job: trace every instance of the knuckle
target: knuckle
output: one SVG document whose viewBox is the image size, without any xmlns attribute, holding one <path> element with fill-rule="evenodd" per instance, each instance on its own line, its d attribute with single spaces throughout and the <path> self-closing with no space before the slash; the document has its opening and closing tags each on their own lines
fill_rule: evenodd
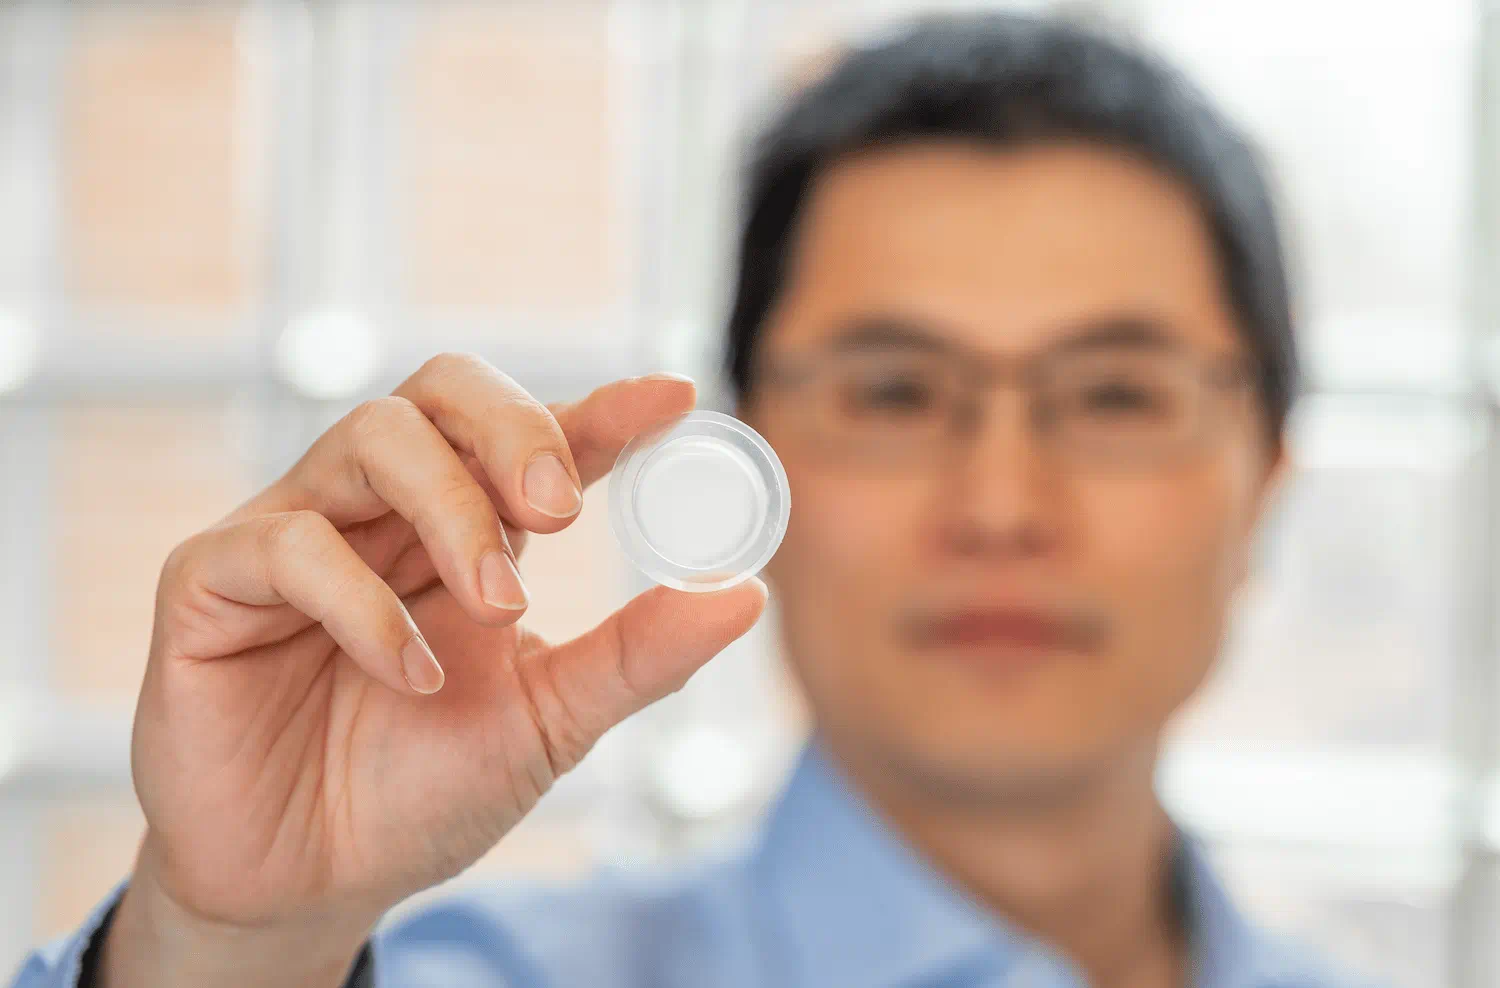
<svg viewBox="0 0 1500 988">
<path fill-rule="evenodd" d="M 552 414 L 543 404 L 526 392 L 520 392 L 505 399 L 502 406 L 502 414 L 509 427 L 519 430 L 521 435 L 529 437 L 534 448 L 552 451 L 565 459 L 570 455 L 568 447 L 561 428 Z M 531 449 L 525 453 L 529 457 Z"/>
<path fill-rule="evenodd" d="M 534 423 L 550 425 L 554 421 L 551 413 L 544 404 L 528 392 L 518 386 L 506 392 L 501 401 L 501 406 L 505 411 Z"/>
<path fill-rule="evenodd" d="M 176 546 L 168 555 L 163 565 L 155 603 L 151 660 L 160 655 L 177 655 L 216 652 L 215 646 L 225 639 L 224 613 L 216 597 L 198 592 L 194 579 L 204 553 L 206 533 L 199 533 Z"/>
<path fill-rule="evenodd" d="M 198 545 L 202 538 L 202 533 L 190 537 L 177 545 L 170 551 L 163 563 L 159 578 L 159 587 L 164 593 L 182 586 L 186 581 L 198 552 Z"/>
<path fill-rule="evenodd" d="M 417 372 L 417 378 L 440 380 L 469 373 L 477 368 L 491 373 L 493 369 L 489 363 L 476 353 L 469 352 L 447 351 L 436 355 L 428 359 Z"/>
<path fill-rule="evenodd" d="M 468 395 L 474 381 L 498 375 L 498 371 L 477 354 L 464 352 L 445 352 L 428 359 L 410 380 L 413 391 L 419 398 L 422 408 L 429 410 L 438 421 L 467 419 Z"/>
<path fill-rule="evenodd" d="M 400 426 L 401 423 L 410 421 L 413 415 L 421 416 L 420 410 L 409 399 L 399 396 L 387 396 L 362 402 L 349 413 L 345 421 L 355 447 L 359 448 Z"/>
<path fill-rule="evenodd" d="M 464 472 L 461 477 L 455 477 L 441 484 L 435 491 L 437 502 L 443 511 L 468 519 L 482 519 L 487 526 L 493 519 L 495 527 L 499 525 L 498 514 L 493 503 L 484 489 Z"/>
<path fill-rule="evenodd" d="M 323 539 L 333 526 L 323 515 L 311 510 L 299 510 L 265 517 L 261 529 L 262 548 L 272 557 L 306 550 L 309 546 Z"/>
</svg>

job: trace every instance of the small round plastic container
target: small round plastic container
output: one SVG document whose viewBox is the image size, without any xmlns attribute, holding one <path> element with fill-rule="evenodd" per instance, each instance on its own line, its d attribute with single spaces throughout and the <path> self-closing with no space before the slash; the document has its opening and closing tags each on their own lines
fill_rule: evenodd
<svg viewBox="0 0 1500 988">
<path fill-rule="evenodd" d="M 610 518 L 616 538 L 632 563 L 655 582 L 681 590 L 704 592 L 728 588 L 751 577 L 769 561 L 785 534 L 790 514 L 790 492 L 784 468 L 769 444 L 756 432 L 735 418 L 711 411 L 694 411 L 657 430 L 637 436 L 620 452 L 611 477 Z"/>
</svg>

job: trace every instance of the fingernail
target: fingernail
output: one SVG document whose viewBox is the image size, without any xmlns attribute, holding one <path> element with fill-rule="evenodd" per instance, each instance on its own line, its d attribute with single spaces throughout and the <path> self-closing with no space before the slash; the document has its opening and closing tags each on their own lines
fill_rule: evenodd
<svg viewBox="0 0 1500 988">
<path fill-rule="evenodd" d="M 444 685 L 445 675 L 429 648 L 420 636 L 413 636 L 402 649 L 402 660 L 404 677 L 413 690 L 423 694 L 434 694 Z"/>
<path fill-rule="evenodd" d="M 560 459 L 550 454 L 543 454 L 534 459 L 527 468 L 523 477 L 523 492 L 527 502 L 534 510 L 555 518 L 565 518 L 576 514 L 581 506 L 581 494 Z"/>
<path fill-rule="evenodd" d="M 494 551 L 484 556 L 480 564 L 479 571 L 481 595 L 485 603 L 493 607 L 508 610 L 523 610 L 529 605 L 529 597 L 517 569 L 509 556 L 502 552 Z"/>
<path fill-rule="evenodd" d="M 672 372 L 656 372 L 642 376 L 639 380 L 654 381 L 668 381 L 681 383 L 696 384 L 695 380 L 689 376 Z"/>
</svg>

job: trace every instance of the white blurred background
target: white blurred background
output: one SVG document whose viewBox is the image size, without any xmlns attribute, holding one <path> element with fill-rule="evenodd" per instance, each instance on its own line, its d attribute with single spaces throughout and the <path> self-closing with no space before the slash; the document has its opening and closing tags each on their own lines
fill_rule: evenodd
<svg viewBox="0 0 1500 988">
<path fill-rule="evenodd" d="M 148 642 L 156 573 L 169 548 L 274 477 L 331 421 L 445 348 L 478 351 L 546 400 L 575 396 L 615 376 L 666 368 L 695 374 L 713 406 L 739 141 L 772 92 L 814 72 L 839 40 L 945 4 L 867 0 L 522 0 L 493 3 L 10 3 L 0 10 L 0 977 L 38 940 L 69 929 L 127 872 L 141 825 L 127 774 L 129 717 Z M 1277 166 L 1300 267 L 1304 348 L 1319 389 L 1296 421 L 1300 475 L 1273 522 L 1222 673 L 1182 724 L 1160 782 L 1169 804 L 1213 842 L 1231 882 L 1258 917 L 1410 987 L 1500 985 L 1500 656 L 1495 645 L 1497 423 L 1486 359 L 1500 301 L 1489 289 L 1500 253 L 1500 21 L 1485 0 L 1100 0 L 1067 8 L 1125 25 L 1155 41 L 1253 129 Z M 674 698 L 623 726 L 465 881 L 576 875 L 601 861 L 669 859 L 739 832 L 775 790 L 802 728 L 767 621 Z M 643 587 L 616 549 L 595 490 L 575 527 L 532 543 L 524 563 L 538 631 L 571 638 Z"/>
</svg>

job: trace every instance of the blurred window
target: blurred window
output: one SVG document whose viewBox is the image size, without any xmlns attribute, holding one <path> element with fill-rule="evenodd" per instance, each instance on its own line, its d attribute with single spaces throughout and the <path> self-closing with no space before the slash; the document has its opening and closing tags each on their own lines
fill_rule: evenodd
<svg viewBox="0 0 1500 988">
<path fill-rule="evenodd" d="M 477 350 L 548 401 L 580 395 L 608 378 L 660 368 L 703 371 L 706 402 L 730 254 L 734 156 L 762 83 L 807 81 L 827 64 L 838 39 L 883 30 L 914 10 L 1047 6 L 970 0 L 772 0 L 363 3 L 57 4 L 32 1 L 0 8 L 0 198 L 0 378 L 26 376 L 0 403 L 0 615 L 13 647 L 0 650 L 0 972 L 34 942 L 70 927 L 128 870 L 142 823 L 129 791 L 127 726 L 149 639 L 155 576 L 168 550 L 272 479 L 338 416 L 444 349 Z M 1496 198 L 1494 163 L 1476 169 L 1476 16 L 1470 3 L 1372 4 L 1342 0 L 1105 0 L 1057 5 L 1123 20 L 1163 48 L 1264 142 L 1284 202 L 1316 392 L 1295 419 L 1296 470 L 1269 523 L 1218 677 L 1175 730 L 1161 777 L 1164 798 L 1211 842 L 1232 884 L 1261 919 L 1406 983 L 1476 988 L 1500 914 L 1500 777 L 1491 777 L 1488 837 L 1464 832 L 1473 777 L 1497 768 L 1456 752 L 1459 726 L 1493 715 L 1496 655 L 1477 653 L 1487 570 L 1494 408 L 1461 397 L 1472 340 L 1473 203 Z M 574 875 L 597 860 L 675 855 L 748 825 L 774 788 L 804 724 L 768 620 L 667 702 L 620 727 L 466 881 L 507 874 Z M 609 537 L 600 485 L 566 534 L 534 540 L 522 565 L 534 595 L 530 625 L 554 640 L 576 636 L 641 588 Z M 307 353 L 372 370 L 335 381 L 298 376 Z M 40 364 L 26 365 L 11 324 L 36 328 Z M 314 326 L 311 338 L 285 343 L 291 325 Z M 326 309 L 355 318 L 297 321 Z"/>
</svg>

